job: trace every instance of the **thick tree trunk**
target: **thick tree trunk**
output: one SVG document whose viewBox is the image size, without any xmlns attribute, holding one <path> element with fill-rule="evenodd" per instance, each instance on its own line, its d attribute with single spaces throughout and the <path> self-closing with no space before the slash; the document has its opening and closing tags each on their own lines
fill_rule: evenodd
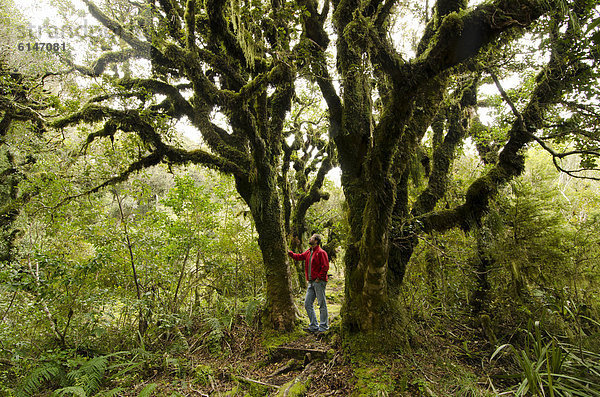
<svg viewBox="0 0 600 397">
<path fill-rule="evenodd" d="M 344 260 L 345 272 L 345 299 L 343 309 L 343 323 L 346 330 L 352 333 L 359 331 L 361 328 L 360 320 L 362 315 L 361 310 L 363 306 L 362 301 L 362 292 L 364 284 L 364 274 L 360 256 L 360 247 L 362 235 L 362 211 L 364 208 L 363 193 L 354 195 L 350 192 L 357 189 L 344 184 L 344 190 L 348 204 L 348 218 L 350 227 Z"/>
<path fill-rule="evenodd" d="M 275 183 L 263 183 L 251 185 L 236 179 L 238 190 L 249 206 L 256 226 L 259 246 L 262 253 L 266 279 L 267 311 L 268 325 L 278 330 L 293 330 L 297 312 L 293 299 L 291 285 L 291 276 L 288 262 L 282 209 Z"/>
<path fill-rule="evenodd" d="M 347 197 L 358 197 L 349 201 L 350 238 L 345 257 L 346 281 L 346 299 L 344 309 L 344 325 L 348 331 L 371 331 L 386 328 L 393 319 L 391 308 L 393 307 L 388 291 L 387 278 L 387 269 L 389 249 L 389 229 L 394 200 L 393 191 L 394 187 L 387 178 L 381 178 L 377 194 L 367 195 L 357 180 L 345 186 Z M 347 193 L 357 189 L 363 190 L 360 194 L 353 195 Z"/>
<path fill-rule="evenodd" d="M 291 291 L 291 277 L 288 264 L 285 241 L 282 227 L 275 227 L 277 222 L 267 220 L 273 216 L 265 213 L 265 220 L 256 223 L 259 236 L 258 242 L 262 253 L 267 281 L 267 299 L 268 317 L 274 329 L 285 330 L 292 330 L 294 326 L 296 316 L 296 312 Z"/>
</svg>

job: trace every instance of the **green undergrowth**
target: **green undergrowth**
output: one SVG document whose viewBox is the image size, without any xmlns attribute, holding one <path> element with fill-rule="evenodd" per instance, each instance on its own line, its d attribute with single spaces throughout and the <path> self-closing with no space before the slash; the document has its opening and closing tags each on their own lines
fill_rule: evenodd
<svg viewBox="0 0 600 397">
<path fill-rule="evenodd" d="M 321 368 L 326 377 L 319 380 L 320 372 L 308 379 L 293 383 L 298 373 L 290 373 L 290 378 L 278 389 L 252 381 L 271 383 L 266 375 L 275 369 L 262 364 L 270 359 L 256 352 L 305 338 L 306 334 L 299 328 L 290 333 L 258 331 L 261 344 L 237 355 L 225 352 L 219 358 L 207 351 L 202 355 L 177 355 L 139 350 L 126 351 L 90 359 L 79 357 L 73 353 L 65 357 L 54 354 L 54 361 L 46 360 L 46 364 L 30 372 L 28 383 L 9 395 L 31 395 L 32 390 L 53 390 L 56 395 L 74 395 L 97 396 L 112 394 L 126 396 L 166 396 L 189 395 L 193 390 L 216 396 L 235 396 L 239 397 L 274 396 L 285 391 L 287 396 L 317 396 L 319 390 L 327 390 L 324 385 L 338 382 L 337 390 L 348 396 L 494 396 L 511 389 L 511 381 L 500 382 L 498 375 L 512 369 L 508 347 L 491 360 L 494 349 L 475 329 L 470 329 L 445 316 L 427 321 L 414 320 L 404 332 L 411 337 L 401 339 L 396 332 L 344 335 L 341 344 L 336 344 Z M 533 362 L 537 356 L 544 365 L 536 369 L 542 375 L 546 369 L 550 355 L 545 354 L 557 345 L 536 328 L 529 335 L 533 348 L 514 347 L 521 357 L 521 348 Z M 572 351 L 571 360 L 560 361 L 576 369 L 577 351 Z M 335 326 L 328 340 L 339 336 Z M 232 343 L 244 335 L 232 335 Z M 558 376 L 553 379 L 555 390 L 558 386 Z M 548 388 L 548 384 L 543 384 L 538 389 Z M 561 373 L 573 376 L 572 371 Z M 595 371 L 597 366 L 587 366 Z M 547 376 L 539 379 L 545 383 Z M 533 390 L 533 382 L 529 381 L 529 385 Z"/>
<path fill-rule="evenodd" d="M 377 364 L 373 363 L 372 364 L 362 363 L 355 367 L 354 368 L 354 374 L 356 381 L 355 389 L 351 396 L 368 396 L 389 395 L 397 390 L 396 381 L 393 374 L 389 372 L 388 364 L 381 363 Z"/>
<path fill-rule="evenodd" d="M 354 385 L 352 396 L 386 396 L 391 395 L 398 390 L 398 384 L 396 363 L 401 347 L 393 343 L 382 343 L 383 340 L 392 342 L 397 340 L 397 338 L 390 339 L 385 337 L 379 333 L 371 333 L 369 334 L 357 334 L 345 335 L 343 344 L 344 352 L 351 367 L 353 376 L 352 382 Z"/>
<path fill-rule="evenodd" d="M 10 390 L 0 390 L 0 396 L 33 395 L 33 390 L 62 395 L 79 395 L 94 397 L 106 395 L 135 396 L 168 396 L 191 395 L 200 392 L 206 395 L 246 397 L 283 395 L 300 397 L 319 396 L 334 391 L 341 395 L 357 397 L 384 396 L 496 396 L 502 393 L 527 394 L 533 391 L 550 395 L 550 391 L 574 391 L 573 395 L 596 395 L 600 356 L 596 352 L 599 324 L 590 324 L 586 339 L 582 328 L 574 328 L 572 340 L 581 342 L 575 346 L 564 337 L 552 336 L 552 330 L 569 328 L 550 323 L 546 332 L 542 326 L 544 322 L 531 323 L 528 329 L 504 326 L 495 330 L 512 329 L 512 334 L 497 332 L 498 344 L 487 338 L 474 318 L 460 311 L 430 310 L 424 311 L 402 312 L 402 316 L 393 328 L 374 333 L 349 333 L 344 331 L 339 317 L 332 318 L 330 331 L 322 338 L 316 340 L 304 333 L 305 319 L 291 332 L 264 330 L 248 324 L 244 317 L 232 316 L 230 320 L 199 327 L 171 336 L 179 345 L 157 342 L 118 352 L 85 356 L 79 351 L 50 350 L 36 360 L 21 360 L 20 382 Z M 289 343 L 329 349 L 326 359 L 318 364 L 319 371 L 301 377 L 302 367 L 289 371 L 278 383 L 280 389 L 259 383 L 272 384 L 273 378 L 267 376 L 286 362 L 275 362 L 268 353 L 272 349 Z M 215 329 L 223 331 L 218 340 L 213 338 Z"/>
</svg>

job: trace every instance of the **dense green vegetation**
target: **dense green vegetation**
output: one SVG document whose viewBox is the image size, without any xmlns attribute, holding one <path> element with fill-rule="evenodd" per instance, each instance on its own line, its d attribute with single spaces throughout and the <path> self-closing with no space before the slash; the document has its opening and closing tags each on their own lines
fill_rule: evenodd
<svg viewBox="0 0 600 397">
<path fill-rule="evenodd" d="M 188 1 L 55 0 L 50 24 L 73 25 L 83 16 L 96 19 L 98 26 L 70 39 L 68 48 L 34 53 L 35 32 L 10 0 L 1 7 L 0 105 L 0 394 L 10 396 L 147 396 L 151 395 L 290 396 L 501 395 L 600 396 L 600 181 L 598 167 L 600 9 L 594 1 L 501 0 L 475 3 L 448 0 L 402 3 L 391 1 Z M 301 310 L 305 285 L 302 264 L 287 262 L 286 249 L 303 250 L 311 233 L 320 232 L 332 262 L 327 292 L 332 329 L 319 337 L 300 332 L 306 320 Z"/>
<path fill-rule="evenodd" d="M 101 391 L 135 396 L 154 387 L 157 395 L 189 392 L 197 388 L 222 390 L 222 359 L 243 357 L 257 365 L 256 351 L 301 338 L 301 332 L 283 338 L 267 333 L 261 343 L 261 309 L 264 305 L 264 277 L 254 228 L 230 178 L 192 168 L 178 170 L 174 175 L 159 166 L 130 179 L 127 183 L 54 208 L 53 202 L 67 186 L 35 179 L 46 187 L 46 197 L 35 197 L 21 212 L 19 258 L 3 268 L 2 379 L 4 394 L 29 395 L 51 389 L 58 395 L 97 395 Z M 494 202 L 479 234 L 456 231 L 429 237 L 421 243 L 409 267 L 401 295 L 406 329 L 397 335 L 398 343 L 379 347 L 379 337 L 344 337 L 344 344 L 338 344 L 339 336 L 330 336 L 334 348 L 340 350 L 353 374 L 346 381 L 359 393 L 418 394 L 429 388 L 439 395 L 455 390 L 458 394 L 491 394 L 519 383 L 505 380 L 500 374 L 527 374 L 526 355 L 538 384 L 548 389 L 547 360 L 559 360 L 552 366 L 555 390 L 584 390 L 581 385 L 597 383 L 598 305 L 597 205 L 600 191 L 596 182 L 571 180 L 556 172 L 541 152 L 531 152 L 526 174 L 507 187 L 502 199 Z M 458 178 L 472 178 L 473 154 L 462 157 L 455 168 Z M 329 201 L 311 211 L 309 218 L 319 222 L 342 203 Z M 482 260 L 487 260 L 486 290 L 479 307 L 474 296 L 482 286 L 479 280 Z M 331 308 L 344 297 L 339 291 L 329 293 Z M 340 334 L 340 322 L 335 320 L 333 334 Z M 331 272 L 338 277 L 342 267 L 334 265 Z M 250 390 L 242 381 L 240 390 Z M 489 383 L 478 384 L 489 375 Z"/>
</svg>

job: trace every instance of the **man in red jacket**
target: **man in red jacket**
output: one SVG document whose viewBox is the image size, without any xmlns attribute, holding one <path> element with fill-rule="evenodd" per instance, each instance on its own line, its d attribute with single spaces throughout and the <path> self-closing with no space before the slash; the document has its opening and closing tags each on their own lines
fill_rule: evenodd
<svg viewBox="0 0 600 397">
<path fill-rule="evenodd" d="M 300 254 L 293 253 L 292 251 L 288 251 L 288 255 L 297 261 L 305 260 L 305 273 L 308 284 L 305 300 L 305 307 L 310 323 L 308 327 L 303 330 L 314 333 L 319 332 L 324 332 L 328 330 L 328 314 L 325 293 L 325 289 L 327 281 L 327 274 L 329 267 L 329 262 L 327 254 L 321 247 L 321 243 L 322 237 L 318 234 L 313 234 L 309 240 L 310 249 Z M 318 325 L 316 316 L 313 306 L 316 297 L 319 305 L 320 317 Z"/>
</svg>

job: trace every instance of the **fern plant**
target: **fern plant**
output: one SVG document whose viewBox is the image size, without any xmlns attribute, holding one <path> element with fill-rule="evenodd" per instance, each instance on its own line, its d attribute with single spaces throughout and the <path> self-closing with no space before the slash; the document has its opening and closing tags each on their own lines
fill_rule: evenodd
<svg viewBox="0 0 600 397">
<path fill-rule="evenodd" d="M 203 320 L 207 329 L 207 337 L 206 341 L 209 348 L 212 353 L 216 353 L 220 352 L 224 343 L 226 343 L 226 339 L 233 326 L 235 315 L 232 310 L 232 306 L 230 301 L 223 297 L 219 297 L 215 302 L 214 306 L 210 313 L 206 313 Z"/>
<path fill-rule="evenodd" d="M 67 378 L 70 384 L 81 386 L 87 395 L 90 396 L 100 390 L 102 381 L 103 381 L 108 364 L 109 356 L 98 356 L 87 361 L 79 368 L 68 373 Z"/>
<path fill-rule="evenodd" d="M 39 391 L 47 383 L 52 382 L 60 384 L 64 384 L 66 377 L 64 369 L 58 363 L 47 363 L 42 366 L 35 369 L 25 377 L 18 387 L 16 393 L 17 397 L 28 397 Z"/>
<path fill-rule="evenodd" d="M 245 306 L 244 311 L 244 318 L 246 323 L 250 326 L 254 326 L 258 321 L 260 315 L 260 311 L 265 303 L 263 296 L 260 296 L 255 298 L 250 299 Z"/>
<path fill-rule="evenodd" d="M 224 339 L 226 335 L 225 333 L 227 324 L 223 323 L 221 318 L 215 317 L 208 317 L 204 320 L 209 329 L 208 334 L 207 341 L 209 348 L 211 352 L 215 353 L 221 350 L 221 346 Z"/>
<path fill-rule="evenodd" d="M 95 397 L 116 397 L 121 396 L 123 395 L 124 389 L 120 387 L 118 387 L 113 389 L 105 391 L 102 391 L 96 394 Z"/>
<path fill-rule="evenodd" d="M 157 384 L 155 383 L 151 383 L 144 387 L 138 396 L 139 397 L 147 397 L 151 396 L 153 391 L 157 388 Z"/>
<path fill-rule="evenodd" d="M 45 386 L 54 386 L 58 385 L 60 388 L 54 390 L 52 396 L 60 397 L 70 395 L 88 397 L 96 395 L 100 390 L 106 374 L 110 358 L 123 352 L 113 354 L 95 357 L 84 362 L 81 365 L 67 373 L 60 363 L 48 363 L 35 369 L 22 381 L 17 390 L 17 397 L 23 397 L 30 396 L 44 389 Z M 105 393 L 100 395 L 108 396 L 116 395 L 121 389 L 113 389 L 114 393 Z"/>
</svg>

